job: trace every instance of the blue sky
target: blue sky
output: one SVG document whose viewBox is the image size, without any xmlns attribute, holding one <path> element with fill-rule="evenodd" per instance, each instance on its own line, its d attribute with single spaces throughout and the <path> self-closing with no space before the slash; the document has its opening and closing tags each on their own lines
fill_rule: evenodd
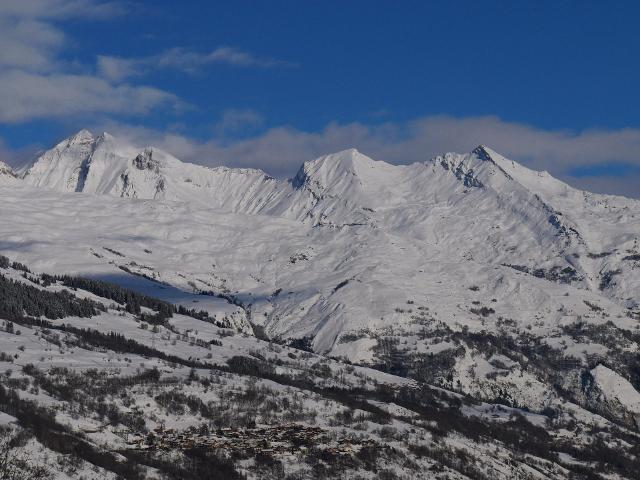
<svg viewBox="0 0 640 480">
<path fill-rule="evenodd" d="M 552 2 L 296 1 L 192 1 L 2 0 L 0 12 L 0 156 L 15 164 L 80 128 L 106 130 L 141 144 L 155 144 L 186 160 L 210 165 L 255 166 L 280 176 L 292 175 L 299 164 L 318 155 L 353 146 L 376 158 L 398 163 L 424 160 L 441 151 L 467 151 L 481 142 L 532 168 L 543 169 L 579 187 L 640 197 L 640 81 L 638 20 L 640 8 L 636 2 L 615 2 L 615 9 L 602 2 Z"/>
</svg>

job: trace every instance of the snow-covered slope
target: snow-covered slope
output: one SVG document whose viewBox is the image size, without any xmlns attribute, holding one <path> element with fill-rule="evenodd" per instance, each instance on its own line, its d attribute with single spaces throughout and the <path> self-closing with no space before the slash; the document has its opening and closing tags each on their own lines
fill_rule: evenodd
<svg viewBox="0 0 640 480">
<path fill-rule="evenodd" d="M 293 180 L 279 181 L 259 171 L 188 165 L 155 148 L 134 148 L 106 134 L 96 137 L 84 130 L 44 154 L 17 180 L 0 187 L 0 251 L 43 272 L 63 272 L 106 278 L 181 304 L 197 302 L 217 318 L 239 328 L 283 342 L 295 341 L 321 352 L 491 399 L 499 398 L 540 410 L 564 397 L 596 410 L 580 379 L 600 364 L 613 369 L 635 389 L 639 389 L 635 359 L 640 311 L 640 201 L 579 191 L 542 172 L 534 172 L 482 145 L 468 154 L 449 153 L 411 165 L 390 165 L 349 149 L 304 163 Z M 603 403 L 601 413 L 627 419 L 635 417 Z"/>
<path fill-rule="evenodd" d="M 453 391 L 269 342 L 219 327 L 212 319 L 187 311 L 178 312 L 169 305 L 102 282 L 32 273 L 28 267 L 0 256 L 0 475 L 16 480 L 191 479 L 257 480 L 326 478 L 479 480 L 544 479 L 635 479 L 640 465 L 637 455 L 638 432 L 567 402 L 557 400 L 540 413 L 466 397 Z M 591 372 L 593 398 L 606 395 L 618 410 L 629 399 L 638 404 L 638 395 L 630 384 L 612 371 L 600 365 Z M 510 363 L 506 357 L 495 354 L 492 363 Z"/>
<path fill-rule="evenodd" d="M 631 275 L 638 250 L 640 203 L 633 200 L 578 191 L 542 172 L 531 171 L 483 146 L 463 155 L 450 153 L 422 163 L 400 166 L 373 160 L 353 149 L 322 157 L 305 163 L 293 179 L 279 182 L 258 170 L 211 168 L 185 163 L 160 150 L 152 148 L 135 148 L 105 133 L 96 137 L 85 129 L 42 155 L 22 176 L 27 184 L 61 191 L 186 202 L 216 211 L 286 218 L 309 225 L 347 228 L 361 226 L 371 238 L 397 237 L 419 251 L 427 250 L 430 257 L 458 257 L 514 267 L 518 270 L 562 281 L 590 290 L 598 290 L 634 309 L 640 287 L 636 275 Z"/>
</svg>

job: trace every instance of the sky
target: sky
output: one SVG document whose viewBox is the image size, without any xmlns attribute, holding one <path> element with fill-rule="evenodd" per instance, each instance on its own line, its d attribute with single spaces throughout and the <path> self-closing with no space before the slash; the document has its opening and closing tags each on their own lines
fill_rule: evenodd
<svg viewBox="0 0 640 480">
<path fill-rule="evenodd" d="M 640 64 L 639 1 L 484 1 L 236 0 L 227 2 L 198 0 L 1 0 L 0 5 L 0 160 L 16 166 L 82 128 L 119 135 L 138 145 L 161 147 L 183 160 L 201 164 L 260 168 L 277 177 L 291 177 L 304 161 L 351 146 L 376 159 L 397 163 L 421 162 L 446 151 L 468 152 L 481 143 L 535 170 L 544 170 L 581 189 L 640 197 Z"/>
</svg>

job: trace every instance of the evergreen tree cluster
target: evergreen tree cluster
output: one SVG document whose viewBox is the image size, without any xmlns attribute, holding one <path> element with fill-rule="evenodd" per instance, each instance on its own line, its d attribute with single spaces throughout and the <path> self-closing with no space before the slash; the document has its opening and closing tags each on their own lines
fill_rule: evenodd
<svg viewBox="0 0 640 480">
<path fill-rule="evenodd" d="M 60 319 L 71 316 L 90 317 L 104 310 L 103 306 L 91 300 L 78 298 L 66 291 L 53 292 L 40 289 L 28 284 L 10 279 L 0 274 L 0 317 L 9 320 L 13 320 L 26 315 L 34 317 L 39 317 L 43 316 L 50 319 Z"/>
<path fill-rule="evenodd" d="M 92 293 L 100 297 L 109 299 L 115 302 L 126 306 L 127 313 L 140 314 L 142 307 L 146 307 L 155 311 L 163 318 L 170 318 L 174 312 L 174 307 L 170 304 L 157 299 L 140 294 L 124 288 L 112 283 L 91 279 L 65 275 L 52 277 L 54 281 L 60 282 L 65 286 L 74 289 L 81 289 Z"/>
<path fill-rule="evenodd" d="M 138 315 L 140 319 L 148 323 L 162 325 L 175 313 L 214 323 L 207 312 L 174 305 L 158 299 L 132 291 L 110 282 L 67 275 L 52 275 L 44 273 L 38 277 L 28 278 L 33 282 L 45 287 L 58 283 L 74 290 L 80 289 L 125 306 L 127 312 Z M 87 300 L 78 299 L 68 292 L 49 292 L 34 288 L 28 291 L 23 289 L 29 286 L 3 278 L 6 284 L 0 292 L 0 313 L 10 320 L 17 316 L 44 316 L 51 319 L 59 319 L 68 316 L 89 317 L 96 314 L 98 310 L 106 310 L 101 304 Z M 19 270 L 26 274 L 31 273 L 27 266 L 16 262 L 11 262 L 6 256 L 0 255 L 0 268 Z M 142 313 L 142 306 L 150 309 L 157 313 Z M 17 293 L 13 303 L 4 300 Z M 16 291 L 22 289 L 21 293 Z"/>
<path fill-rule="evenodd" d="M 131 291 L 116 284 L 99 280 L 70 276 L 66 275 L 60 276 L 49 276 L 43 275 L 43 280 L 47 280 L 52 283 L 55 282 L 60 282 L 65 286 L 74 289 L 81 289 L 92 293 L 100 297 L 109 299 L 119 304 L 125 305 L 126 312 L 141 315 L 141 307 L 145 307 L 155 311 L 157 314 L 144 314 L 140 317 L 145 321 L 154 324 L 162 324 L 176 313 L 207 321 L 211 320 L 206 312 L 173 305 L 161 300 Z"/>
<path fill-rule="evenodd" d="M 30 273 L 30 271 L 27 266 L 21 263 L 17 262 L 10 262 L 9 258 L 5 257 L 7 256 L 0 255 L 0 268 L 6 269 L 10 267 L 16 270 L 18 270 L 22 271 L 26 273 Z"/>
</svg>

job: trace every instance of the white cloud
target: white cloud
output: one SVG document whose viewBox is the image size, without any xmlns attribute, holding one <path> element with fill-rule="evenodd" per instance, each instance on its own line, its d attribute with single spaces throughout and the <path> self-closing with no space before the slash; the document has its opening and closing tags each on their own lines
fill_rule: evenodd
<svg viewBox="0 0 640 480">
<path fill-rule="evenodd" d="M 41 75 L 20 71 L 11 71 L 0 74 L 0 122 L 18 122 L 40 117 L 58 118 L 73 115 L 81 115 L 95 112 L 133 115 L 147 113 L 154 108 L 163 105 L 180 106 L 179 100 L 173 95 L 151 87 L 124 85 L 113 85 L 94 76 L 61 74 L 57 73 Z"/>
<path fill-rule="evenodd" d="M 254 67 L 267 68 L 279 66 L 290 66 L 290 63 L 269 58 L 263 58 L 234 47 L 222 46 L 208 53 L 201 53 L 181 48 L 172 48 L 157 55 L 135 58 L 126 58 L 102 55 L 98 57 L 98 70 L 104 77 L 114 81 L 118 81 L 133 76 L 140 76 L 159 69 L 171 69 L 189 73 L 195 73 L 205 66 L 216 64 L 225 64 L 238 67 Z"/>
<path fill-rule="evenodd" d="M 514 122 L 505 122 L 494 116 L 481 117 L 457 118 L 443 117 L 429 117 L 411 122 L 405 129 L 406 140 L 398 142 L 393 146 L 401 148 L 396 152 L 393 147 L 387 154 L 396 157 L 405 153 L 406 149 L 417 151 L 424 147 L 441 149 L 446 145 L 454 149 L 465 151 L 480 143 L 484 143 L 509 156 L 519 160 L 533 168 L 551 170 L 567 169 L 579 166 L 600 164 L 606 161 L 615 161 L 636 165 L 640 164 L 640 130 L 636 129 L 567 131 L 557 130 L 545 130 Z"/>
<path fill-rule="evenodd" d="M 0 57 L 0 69 L 9 68 L 19 68 L 31 71 L 38 71 L 51 70 L 55 61 L 55 55 L 64 42 L 64 34 L 59 30 L 46 23 L 36 20 L 29 19 L 11 20 L 0 16 Z"/>
<path fill-rule="evenodd" d="M 117 57 L 99 55 L 97 58 L 97 68 L 100 75 L 101 76 L 111 81 L 117 82 L 127 78 L 141 74 L 142 67 L 134 61 Z"/>
<path fill-rule="evenodd" d="M 611 176 L 596 180 L 592 177 L 576 177 L 571 175 L 572 169 L 612 162 L 640 166 L 640 129 L 590 130 L 579 132 L 545 130 L 513 122 L 507 122 L 493 116 L 460 118 L 444 116 L 432 116 L 420 118 L 404 124 L 387 123 L 374 126 L 357 123 L 343 124 L 331 123 L 320 132 L 306 132 L 286 127 L 272 128 L 257 136 L 236 141 L 220 138 L 198 141 L 175 132 L 165 133 L 134 126 L 107 125 L 102 127 L 136 143 L 154 145 L 167 150 L 183 160 L 212 166 L 217 165 L 260 168 L 276 176 L 285 177 L 293 175 L 303 162 L 324 154 L 353 147 L 374 158 L 397 164 L 424 161 L 437 154 L 449 151 L 468 152 L 479 144 L 486 144 L 508 157 L 534 169 L 547 170 L 553 175 L 579 187 L 588 187 L 601 192 L 640 197 L 640 182 L 634 184 L 631 177 L 626 178 Z"/>
<path fill-rule="evenodd" d="M 15 18 L 63 19 L 66 18 L 109 18 L 124 12 L 124 8 L 121 2 L 97 0 L 3 0 L 0 3 L 0 16 L 4 17 Z"/>
<path fill-rule="evenodd" d="M 228 135 L 232 135 L 238 133 L 243 133 L 244 131 L 254 129 L 262 124 L 264 120 L 262 116 L 256 111 L 249 109 L 230 109 L 223 112 L 220 121 L 215 124 L 213 130 L 217 137 L 223 138 Z"/>
<path fill-rule="evenodd" d="M 640 198 L 640 174 L 633 174 L 624 176 L 602 176 L 580 177 L 567 177 L 565 180 L 570 184 L 578 188 L 593 192 L 613 194 L 636 198 Z"/>
<path fill-rule="evenodd" d="M 83 65 L 68 66 L 75 63 L 62 56 L 63 49 L 68 45 L 67 37 L 57 23 L 73 18 L 96 19 L 106 19 L 123 12 L 122 3 L 94 0 L 1 0 L 0 5 L 0 108 L 0 122 L 12 123 L 28 121 L 39 118 L 57 118 L 95 113 L 135 115 L 147 113 L 154 108 L 167 106 L 175 108 L 183 105 L 174 95 L 149 86 L 139 86 L 121 82 L 110 82 L 99 76 L 89 73 L 91 66 Z"/>
<path fill-rule="evenodd" d="M 32 71 L 51 70 L 57 62 L 56 57 L 65 41 L 65 35 L 59 27 L 55 26 L 53 22 L 76 18 L 88 18 L 101 19 L 108 18 L 124 11 L 119 3 L 94 0 L 1 0 L 0 9 L 0 68 L 21 68 Z"/>
<path fill-rule="evenodd" d="M 208 54 L 202 57 L 196 55 L 192 60 L 208 63 L 226 63 L 232 65 L 248 67 L 263 67 L 288 66 L 292 65 L 291 63 L 275 59 L 258 57 L 250 53 L 246 52 L 234 47 L 224 46 L 217 48 Z"/>
</svg>

